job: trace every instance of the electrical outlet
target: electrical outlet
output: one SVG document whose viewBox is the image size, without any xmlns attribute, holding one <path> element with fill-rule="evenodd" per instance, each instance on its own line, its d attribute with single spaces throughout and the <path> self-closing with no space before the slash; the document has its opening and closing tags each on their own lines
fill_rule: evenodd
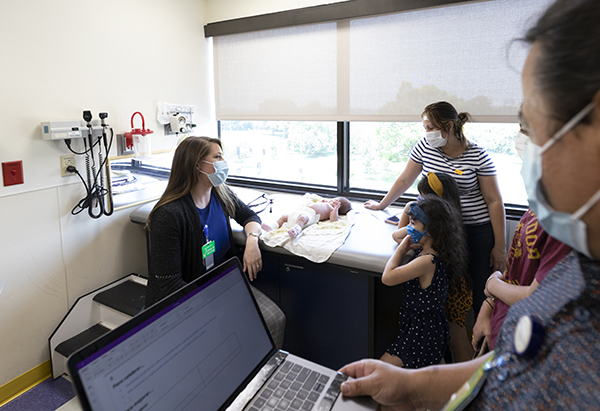
<svg viewBox="0 0 600 411">
<path fill-rule="evenodd" d="M 72 166 L 76 167 L 76 164 L 75 155 L 65 155 L 60 157 L 61 165 L 61 176 L 64 177 L 69 176 L 77 174 L 66 170 L 68 166 Z"/>
</svg>

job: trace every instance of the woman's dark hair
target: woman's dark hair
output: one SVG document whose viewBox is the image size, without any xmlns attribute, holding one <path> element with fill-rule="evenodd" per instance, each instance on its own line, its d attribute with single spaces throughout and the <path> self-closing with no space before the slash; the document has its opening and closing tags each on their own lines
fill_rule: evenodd
<svg viewBox="0 0 600 411">
<path fill-rule="evenodd" d="M 432 247 L 438 254 L 441 260 L 447 265 L 451 288 L 460 289 L 460 283 L 461 277 L 465 276 L 468 270 L 467 264 L 468 260 L 468 251 L 464 226 L 459 211 L 447 201 L 434 194 L 426 194 L 422 199 L 417 200 L 417 204 L 423 211 L 429 219 L 429 224 L 426 225 L 427 232 L 433 240 Z M 407 214 L 412 217 L 409 209 Z"/>
<path fill-rule="evenodd" d="M 465 149 L 469 147 L 469 142 L 463 132 L 463 127 L 466 122 L 470 120 L 470 114 L 466 112 L 458 113 L 452 104 L 444 101 L 440 101 L 429 105 L 425 108 L 421 116 L 422 118 L 426 116 L 434 128 L 448 132 L 450 123 L 452 123 L 454 127 L 454 131 L 456 136 L 460 141 Z"/>
<path fill-rule="evenodd" d="M 461 209 L 460 194 L 458 186 L 454 178 L 447 174 L 438 172 L 434 174 L 438 177 L 443 187 L 443 193 L 442 198 L 446 200 L 456 207 L 460 214 Z M 424 195 L 429 194 L 437 195 L 434 191 L 429 184 L 427 175 L 419 181 L 417 187 L 418 191 Z"/>
<path fill-rule="evenodd" d="M 523 40 L 530 44 L 537 42 L 540 47 L 539 58 L 534 69 L 535 81 L 547 103 L 550 117 L 562 123 L 566 123 L 593 100 L 600 87 L 600 2 L 596 0 L 558 0 L 546 10 L 535 26 L 528 30 Z M 589 116 L 585 116 L 581 123 L 589 123 Z"/>
</svg>

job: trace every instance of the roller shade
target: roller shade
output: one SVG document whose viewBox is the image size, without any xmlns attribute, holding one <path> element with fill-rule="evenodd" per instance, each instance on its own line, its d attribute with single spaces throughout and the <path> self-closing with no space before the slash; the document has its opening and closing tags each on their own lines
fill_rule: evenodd
<svg viewBox="0 0 600 411">
<path fill-rule="evenodd" d="M 420 114 L 427 104 L 441 100 L 448 100 L 460 111 L 469 111 L 477 122 L 517 122 L 518 108 L 522 99 L 520 73 L 527 51 L 522 43 L 516 41 L 553 0 L 494 0 L 368 17 L 214 37 L 215 88 L 217 120 L 322 120 L 345 121 L 420 121 Z"/>
</svg>

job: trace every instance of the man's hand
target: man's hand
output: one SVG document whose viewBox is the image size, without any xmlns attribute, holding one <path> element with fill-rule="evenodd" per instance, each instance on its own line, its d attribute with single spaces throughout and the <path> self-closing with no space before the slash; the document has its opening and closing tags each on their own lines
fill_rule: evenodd
<svg viewBox="0 0 600 411">
<path fill-rule="evenodd" d="M 342 395 L 350 397 L 369 395 L 380 404 L 382 411 L 393 410 L 399 411 L 412 410 L 417 409 L 411 402 L 409 393 L 410 377 L 413 371 L 401 368 L 376 360 L 363 360 L 345 366 L 339 371 L 356 379 L 344 382 L 341 387 Z"/>
</svg>

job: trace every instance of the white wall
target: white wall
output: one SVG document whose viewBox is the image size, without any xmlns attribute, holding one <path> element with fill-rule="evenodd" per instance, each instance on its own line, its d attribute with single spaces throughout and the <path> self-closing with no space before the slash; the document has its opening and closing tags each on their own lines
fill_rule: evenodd
<svg viewBox="0 0 600 411">
<path fill-rule="evenodd" d="M 47 339 L 68 309 L 79 296 L 132 272 L 146 274 L 145 238 L 143 230 L 129 222 L 129 208 L 93 221 L 85 212 L 73 217 L 69 212 L 85 193 L 77 177 L 61 178 L 58 157 L 69 153 L 61 142 L 41 140 L 40 121 L 81 120 L 83 110 L 91 110 L 96 120 L 99 111 L 109 112 L 108 121 L 119 134 L 130 129 L 130 116 L 137 110 L 144 114 L 147 126 L 155 131 L 154 149 L 169 147 L 174 141 L 166 137 L 156 121 L 157 101 L 195 105 L 197 109 L 196 121 L 202 134 L 217 135 L 212 106 L 210 42 L 203 37 L 203 26 L 206 22 L 204 0 L 53 0 L 0 1 L 0 30 L 0 162 L 23 160 L 25 184 L 5 187 L 0 183 L 0 287 L 4 286 L 0 294 L 0 386 L 49 359 Z M 77 158 L 78 168 L 84 169 L 83 159 Z"/>
<path fill-rule="evenodd" d="M 327 1 L 319 0 L 228 0 L 206 0 L 206 16 L 209 23 L 226 20 L 246 17 L 263 14 L 285 11 L 300 8 L 309 7 L 326 4 L 341 2 L 346 0 L 331 0 Z"/>
<path fill-rule="evenodd" d="M 130 209 L 121 210 L 111 216 L 93 220 L 84 213 L 74 216 L 69 213 L 84 194 L 78 177 L 60 177 L 59 156 L 70 153 L 61 142 L 41 140 L 40 121 L 80 120 L 83 110 L 91 110 L 95 119 L 101 110 L 109 113 L 108 121 L 118 133 L 129 131 L 131 115 L 136 111 L 144 113 L 147 127 L 154 129 L 153 149 L 167 148 L 173 144 L 172 138 L 163 136 L 162 128 L 156 121 L 156 106 L 158 101 L 196 105 L 196 120 L 201 134 L 216 135 L 212 90 L 212 63 L 210 41 L 203 38 L 203 25 L 210 22 L 333 2 L 312 0 L 101 0 L 20 1 L 0 1 L 0 68 L 0 162 L 23 160 L 25 184 L 0 188 L 0 322 L 0 386 L 49 359 L 47 339 L 69 308 L 79 296 L 132 272 L 146 274 L 145 238 L 142 229 L 129 222 Z M 84 169 L 83 159 L 77 158 L 78 168 Z"/>
</svg>

